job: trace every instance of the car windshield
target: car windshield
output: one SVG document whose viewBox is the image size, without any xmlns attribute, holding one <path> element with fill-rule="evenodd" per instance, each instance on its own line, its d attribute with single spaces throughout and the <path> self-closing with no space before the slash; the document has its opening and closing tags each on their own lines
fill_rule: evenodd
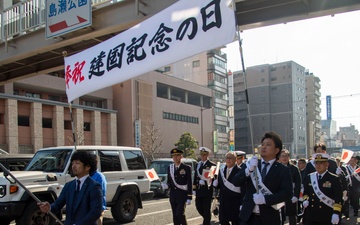
<svg viewBox="0 0 360 225">
<path fill-rule="evenodd" d="M 167 174 L 167 169 L 170 164 L 174 162 L 170 161 L 155 161 L 153 162 L 152 162 L 149 168 L 151 169 L 154 168 L 154 170 L 155 170 L 157 174 Z"/>
<path fill-rule="evenodd" d="M 27 171 L 36 171 L 55 172 L 63 172 L 66 166 L 71 154 L 71 149 L 64 150 L 58 149 L 53 149 L 55 150 L 50 150 L 38 151 L 30 162 L 25 169 Z"/>
</svg>

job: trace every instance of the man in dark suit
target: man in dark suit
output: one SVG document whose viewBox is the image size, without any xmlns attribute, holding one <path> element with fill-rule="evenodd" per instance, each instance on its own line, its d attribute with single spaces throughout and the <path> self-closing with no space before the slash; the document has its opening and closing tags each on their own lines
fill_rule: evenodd
<svg viewBox="0 0 360 225">
<path fill-rule="evenodd" d="M 279 162 L 289 168 L 292 180 L 293 192 L 293 197 L 285 202 L 285 207 L 282 208 L 282 214 L 283 218 L 282 220 L 282 224 L 284 224 L 287 215 L 289 221 L 289 225 L 296 225 L 297 223 L 298 207 L 298 201 L 300 194 L 301 186 L 302 182 L 300 173 L 298 167 L 293 164 L 289 162 L 290 158 L 290 153 L 287 149 L 283 149 L 281 152 Z"/>
<path fill-rule="evenodd" d="M 306 210 L 306 217 L 307 224 L 326 225 L 339 224 L 342 206 L 342 189 L 339 177 L 335 174 L 332 173 L 327 170 L 328 166 L 328 161 L 330 157 L 328 154 L 320 153 L 316 153 L 313 157 L 315 162 L 316 172 L 309 174 L 305 177 L 304 186 L 304 200 L 303 205 Z"/>
<path fill-rule="evenodd" d="M 219 220 L 221 225 L 229 225 L 231 221 L 232 225 L 239 225 L 239 221 L 238 214 L 241 201 L 240 184 L 234 185 L 234 176 L 238 173 L 239 169 L 236 164 L 236 156 L 235 152 L 228 152 L 225 157 L 226 161 L 225 167 L 219 169 L 219 173 L 217 179 L 213 183 L 214 187 L 220 190 L 219 198 L 220 202 L 219 211 Z"/>
<path fill-rule="evenodd" d="M 203 225 L 210 225 L 211 217 L 211 205 L 213 194 L 213 190 L 212 181 L 209 177 L 209 173 L 212 167 L 217 165 L 208 159 L 211 150 L 205 147 L 200 147 L 200 153 L 201 161 L 197 165 L 195 172 L 193 186 L 193 191 L 196 198 L 195 200 L 196 208 L 199 213 L 203 218 Z"/>
<path fill-rule="evenodd" d="M 77 177 L 73 181 L 67 182 L 62 190 L 58 199 L 50 205 L 49 202 L 38 203 L 40 208 L 43 212 L 47 212 L 50 210 L 55 214 L 59 213 L 66 204 L 66 218 L 65 225 L 96 225 L 102 211 L 103 198 L 102 189 L 99 183 L 90 178 L 89 174 L 96 170 L 96 158 L 88 152 L 84 151 L 76 151 L 71 158 L 72 166 L 72 172 Z"/>
<path fill-rule="evenodd" d="M 293 197 L 292 182 L 289 168 L 277 162 L 283 146 L 280 136 L 273 132 L 267 132 L 262 138 L 260 150 L 261 160 L 258 160 L 257 156 L 253 156 L 247 163 L 247 168 L 236 175 L 234 179 L 241 184 L 246 183 L 246 193 L 243 202 L 242 208 L 240 212 L 240 225 L 277 225 L 281 224 L 281 208 L 285 202 Z M 257 186 L 259 190 L 255 190 Z"/>
<path fill-rule="evenodd" d="M 303 218 L 303 205 L 302 207 L 303 199 L 303 190 L 304 188 L 303 183 L 305 176 L 306 159 L 304 158 L 300 158 L 298 161 L 298 167 L 300 172 L 302 184 L 301 182 L 301 192 L 298 203 L 298 222 L 300 222 Z M 306 223 L 303 219 L 303 224 L 307 224 Z"/>
<path fill-rule="evenodd" d="M 238 150 L 236 151 L 235 152 L 237 157 L 236 158 L 236 162 L 237 166 L 239 169 L 239 171 L 244 170 L 247 168 L 246 164 L 244 160 L 245 160 L 246 153 L 243 151 Z M 241 193 L 240 202 L 240 209 L 246 192 L 246 185 L 245 183 L 240 186 Z"/>
<path fill-rule="evenodd" d="M 186 205 L 190 205 L 192 198 L 192 186 L 191 167 L 181 162 L 183 151 L 179 149 L 173 148 L 170 153 L 173 159 L 174 163 L 168 167 L 167 175 L 168 179 L 167 178 L 168 183 L 163 186 L 164 189 L 170 188 L 170 196 L 169 198 L 172 210 L 173 217 L 173 221 L 174 225 L 187 225 L 186 217 L 185 212 Z"/>
<path fill-rule="evenodd" d="M 359 205 L 360 189 L 360 177 L 359 173 L 356 173 L 355 170 L 359 168 L 358 163 L 360 157 L 355 155 L 353 155 L 348 163 L 346 167 L 347 176 L 349 180 L 350 185 L 349 186 L 349 196 L 350 204 L 352 207 L 354 212 L 354 216 L 358 216 Z"/>
</svg>

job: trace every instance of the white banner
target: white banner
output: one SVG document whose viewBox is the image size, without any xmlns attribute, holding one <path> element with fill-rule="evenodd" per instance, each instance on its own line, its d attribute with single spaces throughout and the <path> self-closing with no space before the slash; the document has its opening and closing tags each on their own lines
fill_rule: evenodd
<svg viewBox="0 0 360 225">
<path fill-rule="evenodd" d="M 124 32 L 108 40 L 79 53 L 65 58 L 65 72 L 66 90 L 69 102 L 81 96 L 118 83 L 189 57 L 227 44 L 235 40 L 235 19 L 234 12 L 229 6 L 232 0 L 180 0 L 171 6 L 148 19 Z"/>
</svg>

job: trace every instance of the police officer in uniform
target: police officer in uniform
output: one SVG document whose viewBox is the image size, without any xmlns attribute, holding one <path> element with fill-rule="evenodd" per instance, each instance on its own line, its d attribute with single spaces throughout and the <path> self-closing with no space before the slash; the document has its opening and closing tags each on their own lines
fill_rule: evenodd
<svg viewBox="0 0 360 225">
<path fill-rule="evenodd" d="M 213 191 L 212 180 L 208 178 L 211 168 L 217 165 L 208 159 L 211 150 L 205 147 L 199 147 L 201 160 L 197 165 L 195 172 L 193 186 L 193 192 L 196 197 L 195 202 L 196 208 L 199 213 L 203 218 L 203 225 L 210 225 L 211 217 L 211 204 L 213 195 Z"/>
<path fill-rule="evenodd" d="M 181 162 L 183 155 L 183 151 L 179 149 L 173 148 L 170 153 L 173 159 L 174 163 L 169 165 L 167 174 L 168 180 L 167 184 L 162 183 L 163 189 L 170 188 L 170 195 L 169 200 L 171 205 L 173 217 L 173 221 L 174 225 L 187 225 L 186 217 L 185 212 L 186 205 L 190 205 L 192 198 L 192 186 L 191 167 Z"/>
<path fill-rule="evenodd" d="M 339 177 L 335 174 L 328 171 L 327 168 L 329 165 L 328 161 L 330 157 L 328 154 L 321 153 L 317 153 L 312 156 L 315 162 L 315 166 L 316 172 L 309 174 L 305 177 L 304 186 L 304 200 L 303 205 L 306 210 L 307 224 L 312 225 L 326 225 L 339 224 L 342 206 L 342 189 Z"/>
</svg>

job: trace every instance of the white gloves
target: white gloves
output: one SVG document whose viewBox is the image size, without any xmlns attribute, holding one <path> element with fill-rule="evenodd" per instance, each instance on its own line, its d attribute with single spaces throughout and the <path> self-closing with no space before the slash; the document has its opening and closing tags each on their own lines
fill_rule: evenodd
<svg viewBox="0 0 360 225">
<path fill-rule="evenodd" d="M 336 172 L 337 175 L 340 175 L 342 173 L 342 169 L 339 167 L 337 167 Z"/>
<path fill-rule="evenodd" d="M 265 198 L 263 194 L 255 194 L 257 193 L 253 194 L 253 199 L 256 205 L 259 205 L 266 204 Z"/>
<path fill-rule="evenodd" d="M 331 223 L 334 224 L 338 224 L 339 222 L 339 215 L 337 214 L 333 214 L 331 219 Z"/>
<path fill-rule="evenodd" d="M 343 191 L 343 198 L 342 196 L 343 201 L 347 201 L 348 200 L 347 191 L 345 191 L 347 190 Z"/>
<path fill-rule="evenodd" d="M 196 191 L 193 191 L 192 193 L 195 197 L 196 195 Z"/>
<path fill-rule="evenodd" d="M 161 183 L 162 189 L 164 190 L 168 189 L 168 185 L 165 183 Z"/>
<path fill-rule="evenodd" d="M 202 186 L 205 185 L 205 181 L 203 180 L 199 180 L 199 184 Z"/>
<path fill-rule="evenodd" d="M 258 164 L 258 157 L 256 156 L 252 156 L 252 158 L 250 158 L 249 163 L 249 172 L 253 172 L 256 168 Z"/>
<path fill-rule="evenodd" d="M 186 202 L 186 205 L 190 205 L 191 204 L 191 200 L 189 198 Z"/>
<path fill-rule="evenodd" d="M 216 178 L 213 182 L 213 186 L 216 187 L 218 186 L 218 180 Z"/>
<path fill-rule="evenodd" d="M 303 207 L 305 208 L 309 206 L 309 201 L 307 200 L 306 199 L 303 203 Z"/>
<path fill-rule="evenodd" d="M 294 196 L 291 198 L 291 202 L 294 203 L 296 203 L 298 200 L 298 198 Z"/>
</svg>

